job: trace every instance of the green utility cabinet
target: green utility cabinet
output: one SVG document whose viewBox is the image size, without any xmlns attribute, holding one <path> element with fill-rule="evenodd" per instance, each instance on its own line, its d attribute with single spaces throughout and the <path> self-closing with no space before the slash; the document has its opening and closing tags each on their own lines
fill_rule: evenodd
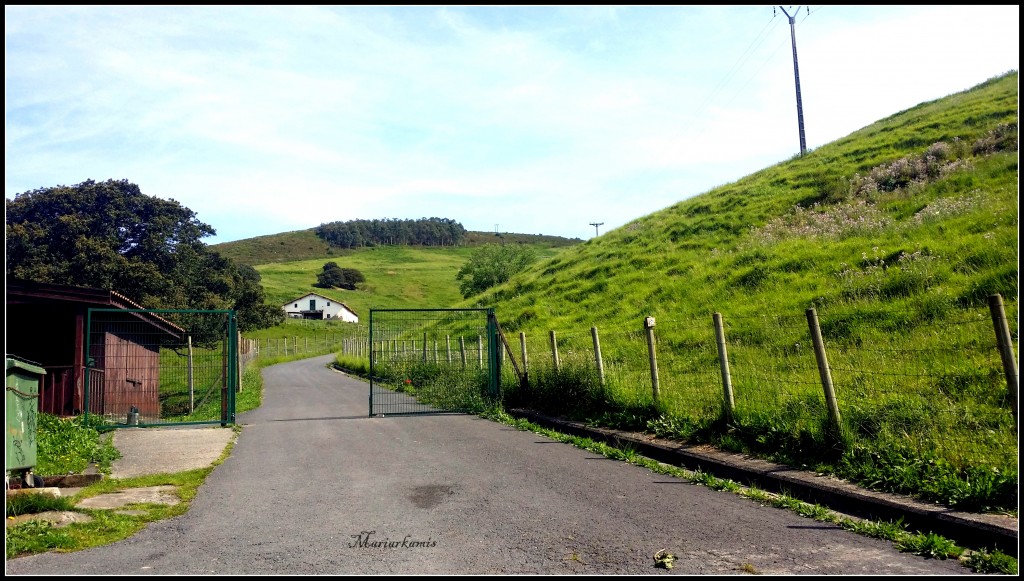
<svg viewBox="0 0 1024 581">
<path fill-rule="evenodd" d="M 6 363 L 6 470 L 9 476 L 13 472 L 29 472 L 37 465 L 37 422 L 39 405 L 38 401 L 41 382 L 46 372 L 41 366 L 7 354 Z"/>
</svg>

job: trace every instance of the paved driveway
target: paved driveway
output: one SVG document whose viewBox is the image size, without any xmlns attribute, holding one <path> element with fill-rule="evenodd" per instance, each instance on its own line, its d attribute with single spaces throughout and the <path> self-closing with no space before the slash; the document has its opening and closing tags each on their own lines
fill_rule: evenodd
<svg viewBox="0 0 1024 581">
<path fill-rule="evenodd" d="M 230 457 L 211 474 L 186 515 L 152 524 L 133 538 L 108 546 L 70 554 L 45 554 L 8 561 L 8 574 L 498 574 L 562 573 L 677 574 L 970 574 L 955 561 L 936 561 L 901 553 L 888 542 L 863 537 L 725 492 L 717 492 L 473 416 L 451 415 L 367 418 L 367 385 L 326 368 L 331 355 L 265 369 L 265 405 L 238 418 L 244 426 Z M 672 570 L 655 569 L 653 555 L 663 548 L 680 557 Z"/>
</svg>

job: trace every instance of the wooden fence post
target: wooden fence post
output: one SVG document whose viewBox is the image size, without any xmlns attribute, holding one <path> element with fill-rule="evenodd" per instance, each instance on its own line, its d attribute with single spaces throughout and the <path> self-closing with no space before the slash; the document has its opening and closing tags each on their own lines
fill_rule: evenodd
<svg viewBox="0 0 1024 581">
<path fill-rule="evenodd" d="M 729 365 L 722 317 L 720 313 L 714 312 L 713 317 L 723 388 L 723 411 L 724 419 L 728 422 L 732 421 L 735 409 L 735 405 Z"/>
<path fill-rule="evenodd" d="M 461 357 L 461 362 L 462 368 L 466 368 L 466 354 L 464 337 L 460 335 L 459 340 L 459 345 Z"/>
<path fill-rule="evenodd" d="M 824 391 L 829 415 L 830 422 L 837 435 L 841 430 L 840 416 L 830 371 L 815 309 L 813 307 L 806 310 L 806 315 L 810 330 L 820 376 Z"/>
<path fill-rule="evenodd" d="M 557 346 L 557 342 L 556 333 L 554 329 L 549 331 L 550 336 L 550 340 L 552 351 L 552 355 L 554 368 L 556 372 L 560 372 L 560 361 Z"/>
<path fill-rule="evenodd" d="M 650 367 L 652 382 L 652 392 L 655 403 L 659 402 L 660 394 L 660 390 L 657 365 L 655 345 L 655 338 L 654 333 L 655 321 L 655 317 L 646 317 L 644 320 L 644 326 L 646 333 Z"/>
<path fill-rule="evenodd" d="M 593 342 L 595 359 L 599 381 L 600 386 L 605 386 L 605 379 L 603 363 L 600 346 L 598 330 L 596 326 L 592 326 L 591 330 Z"/>
<path fill-rule="evenodd" d="M 427 362 L 428 338 L 427 334 L 425 331 L 423 334 L 422 358 L 422 362 L 425 363 Z"/>
<path fill-rule="evenodd" d="M 1013 349 L 1012 338 L 1006 317 L 1002 298 L 1000 294 L 995 294 L 988 297 L 990 311 L 996 335 L 997 343 L 1002 362 L 1011 404 L 1011 409 L 1015 422 L 1015 426 L 1019 431 L 1018 420 L 1018 396 L 1019 380 L 1017 362 Z"/>
</svg>

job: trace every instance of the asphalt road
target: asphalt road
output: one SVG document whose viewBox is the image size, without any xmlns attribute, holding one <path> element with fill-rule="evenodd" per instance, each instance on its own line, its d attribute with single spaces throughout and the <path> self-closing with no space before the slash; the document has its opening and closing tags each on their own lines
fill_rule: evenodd
<svg viewBox="0 0 1024 581">
<path fill-rule="evenodd" d="M 367 384 L 327 369 L 328 356 L 265 368 L 265 402 L 261 408 L 238 417 L 244 427 L 229 458 L 209 476 L 186 515 L 152 524 L 130 539 L 112 545 L 68 554 L 51 553 L 9 560 L 7 574 L 745 574 L 971 574 L 955 561 L 931 560 L 897 551 L 889 542 L 864 537 L 729 493 L 717 492 L 473 416 L 443 415 L 367 418 Z M 655 568 L 654 554 L 663 548 L 679 557 L 672 570 Z"/>
</svg>

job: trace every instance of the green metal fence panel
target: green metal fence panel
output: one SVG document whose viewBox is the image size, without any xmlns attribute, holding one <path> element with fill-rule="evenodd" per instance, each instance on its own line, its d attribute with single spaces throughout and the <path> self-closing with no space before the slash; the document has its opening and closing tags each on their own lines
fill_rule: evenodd
<svg viewBox="0 0 1024 581">
<path fill-rule="evenodd" d="M 84 414 L 87 419 L 109 428 L 136 426 L 199 424 L 219 424 L 223 426 L 235 423 L 235 394 L 239 387 L 237 326 L 234 310 L 160 310 L 88 309 L 85 359 L 89 368 L 85 380 Z"/>
<path fill-rule="evenodd" d="M 370 384 L 369 401 L 369 416 L 454 412 L 473 412 L 482 410 L 494 399 L 500 396 L 497 326 L 492 309 L 371 309 L 369 328 Z"/>
</svg>

